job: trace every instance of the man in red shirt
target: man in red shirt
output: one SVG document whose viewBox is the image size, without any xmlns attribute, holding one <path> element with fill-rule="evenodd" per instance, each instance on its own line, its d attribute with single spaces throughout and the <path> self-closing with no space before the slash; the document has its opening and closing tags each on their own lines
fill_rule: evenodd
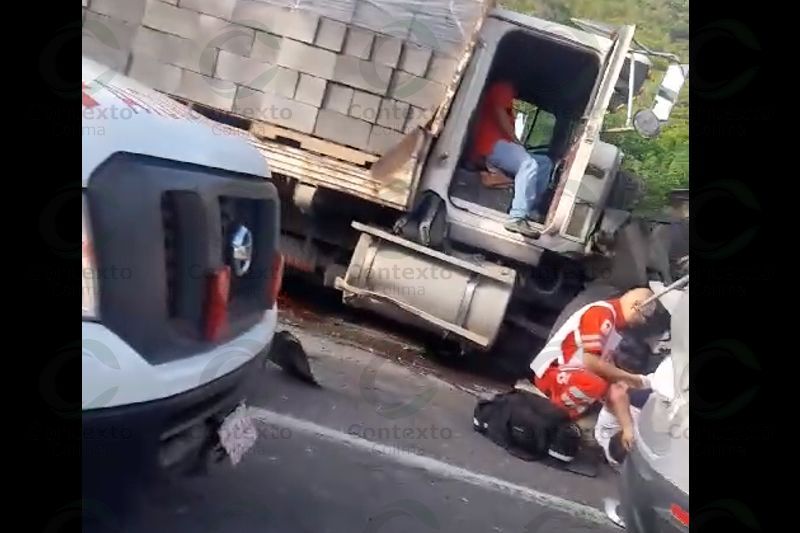
<svg viewBox="0 0 800 533">
<path fill-rule="evenodd" d="M 577 419 L 595 402 L 610 399 L 609 406 L 613 413 L 625 424 L 630 420 L 629 406 L 612 400 L 619 397 L 615 389 L 648 388 L 648 379 L 644 376 L 630 373 L 617 367 L 611 358 L 621 339 L 616 330 L 644 323 L 652 314 L 655 309 L 654 302 L 643 308 L 642 303 L 653 294 L 648 288 L 637 288 L 627 292 L 617 299 L 591 303 L 572 315 L 552 337 L 530 365 L 535 375 L 533 384 L 556 405 L 566 410 L 572 419 Z"/>
<path fill-rule="evenodd" d="M 533 212 L 535 203 L 541 196 L 546 186 L 553 167 L 552 161 L 546 156 L 537 154 L 532 156 L 515 137 L 513 102 L 517 95 L 515 87 L 509 81 L 501 80 L 490 84 L 486 91 L 480 104 L 472 155 L 474 160 L 485 161 L 509 174 L 514 175 L 514 195 L 509 213 L 511 219 L 505 226 L 507 230 L 536 238 L 540 234 L 531 223 L 530 218 L 538 219 L 541 215 Z"/>
</svg>

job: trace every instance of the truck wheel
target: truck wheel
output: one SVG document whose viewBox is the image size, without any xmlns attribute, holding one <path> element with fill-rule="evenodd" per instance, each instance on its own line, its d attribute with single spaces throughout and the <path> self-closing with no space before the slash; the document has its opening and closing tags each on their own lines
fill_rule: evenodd
<svg viewBox="0 0 800 533">
<path fill-rule="evenodd" d="M 584 282 L 581 268 L 573 262 L 561 259 L 547 253 L 539 266 L 530 273 L 524 284 L 525 299 L 536 306 L 552 311 L 563 309 L 580 290 Z"/>
</svg>

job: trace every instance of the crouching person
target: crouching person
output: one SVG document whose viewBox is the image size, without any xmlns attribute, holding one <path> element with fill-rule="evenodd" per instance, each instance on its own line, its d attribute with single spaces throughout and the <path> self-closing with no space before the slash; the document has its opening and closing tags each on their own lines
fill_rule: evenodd
<svg viewBox="0 0 800 533">
<path fill-rule="evenodd" d="M 612 355 L 622 338 L 618 330 L 644 323 L 654 312 L 656 304 L 642 305 L 653 293 L 647 288 L 637 288 L 627 292 L 617 299 L 596 301 L 585 306 L 572 315 L 553 336 L 542 350 L 532 361 L 530 367 L 534 374 L 533 383 L 552 403 L 566 411 L 572 420 L 579 418 L 594 402 L 605 402 L 611 389 L 618 393 L 617 386 L 638 389 L 647 387 L 648 380 L 645 376 L 632 374 L 614 365 Z M 616 411 L 618 401 L 608 405 Z"/>
</svg>

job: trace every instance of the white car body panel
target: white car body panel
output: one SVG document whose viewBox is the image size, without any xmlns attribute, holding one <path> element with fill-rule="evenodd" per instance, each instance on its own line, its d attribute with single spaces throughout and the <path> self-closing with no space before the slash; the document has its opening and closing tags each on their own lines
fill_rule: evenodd
<svg viewBox="0 0 800 533">
<path fill-rule="evenodd" d="M 119 152 L 140 154 L 265 177 L 269 177 L 266 161 L 259 151 L 246 142 L 249 134 L 205 118 L 172 99 L 120 74 L 113 73 L 107 67 L 83 57 L 82 69 L 83 95 L 82 122 L 82 185 L 86 187 L 93 171 L 113 154 Z"/>
<path fill-rule="evenodd" d="M 191 390 L 215 380 L 235 370 L 251 360 L 271 343 L 277 324 L 277 308 L 264 312 L 262 320 L 248 331 L 224 344 L 217 346 L 213 350 L 164 364 L 152 365 L 145 360 L 126 342 L 102 324 L 84 321 L 82 325 L 82 410 L 87 410 L 127 405 L 166 398 Z"/>
<path fill-rule="evenodd" d="M 247 134 L 207 119 L 191 111 L 185 106 L 92 60 L 82 58 L 83 103 L 82 184 L 86 188 L 94 171 L 113 154 L 122 152 L 139 154 L 264 177 L 270 176 L 265 159 L 247 140 Z M 271 343 L 277 324 L 277 306 L 265 312 L 260 322 L 244 333 L 212 350 L 160 365 L 151 365 L 126 342 L 100 322 L 82 321 L 82 407 L 83 411 L 145 402 L 165 398 L 189 391 L 230 373 L 250 361 Z"/>
</svg>

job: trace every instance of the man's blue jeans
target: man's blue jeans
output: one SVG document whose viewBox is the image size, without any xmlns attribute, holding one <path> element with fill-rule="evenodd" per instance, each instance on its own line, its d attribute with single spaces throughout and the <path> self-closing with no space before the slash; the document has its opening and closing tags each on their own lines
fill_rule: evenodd
<svg viewBox="0 0 800 533">
<path fill-rule="evenodd" d="M 522 145 L 502 140 L 496 142 L 491 153 L 486 159 L 489 164 L 500 169 L 507 174 L 514 175 L 514 195 L 509 213 L 510 217 L 515 219 L 528 217 L 537 207 L 536 202 L 540 199 L 546 188 L 554 165 L 548 156 L 541 154 L 529 154 Z"/>
</svg>

